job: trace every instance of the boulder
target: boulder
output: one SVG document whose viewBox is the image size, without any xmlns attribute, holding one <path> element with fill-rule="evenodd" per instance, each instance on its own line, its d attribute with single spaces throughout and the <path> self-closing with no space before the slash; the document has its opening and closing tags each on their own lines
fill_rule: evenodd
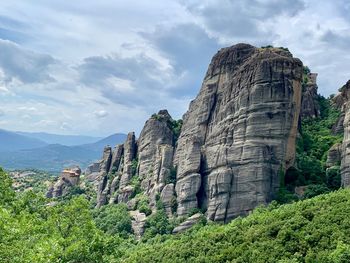
<svg viewBox="0 0 350 263">
<path fill-rule="evenodd" d="M 173 229 L 172 233 L 175 234 L 182 233 L 191 228 L 191 227 L 199 222 L 203 215 L 199 213 L 196 213 L 187 219 L 182 223 L 178 226 Z"/>
</svg>

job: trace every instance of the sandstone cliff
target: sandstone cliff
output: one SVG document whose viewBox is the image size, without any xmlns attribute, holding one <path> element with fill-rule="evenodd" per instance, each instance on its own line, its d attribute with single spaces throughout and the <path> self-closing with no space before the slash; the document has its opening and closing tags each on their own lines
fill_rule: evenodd
<svg viewBox="0 0 350 263">
<path fill-rule="evenodd" d="M 133 198 L 139 193 L 147 197 L 151 208 L 155 211 L 156 198 L 159 196 L 162 200 L 168 215 L 172 216 L 171 204 L 174 194 L 174 185 L 171 180 L 173 154 L 174 152 L 174 142 L 173 121 L 167 110 L 161 110 L 158 114 L 154 114 L 146 123 L 137 141 L 134 133 L 129 133 L 126 142 L 122 145 L 117 145 L 113 150 L 108 145 L 105 149 L 102 159 L 99 163 L 99 167 L 98 176 L 96 176 L 97 186 L 97 203 L 96 208 L 108 203 L 127 203 L 132 211 L 137 205 L 137 199 Z M 91 171 L 95 166 L 91 165 L 87 171 L 91 179 Z"/>
<path fill-rule="evenodd" d="M 318 88 L 317 83 L 317 74 L 315 73 L 309 73 L 304 76 L 304 78 L 302 86 L 303 91 L 302 92 L 302 98 L 301 111 L 300 115 L 302 119 L 311 118 L 315 118 L 320 117 L 320 106 L 318 102 L 318 98 L 319 96 L 317 92 Z"/>
<path fill-rule="evenodd" d="M 214 56 L 209 67 L 198 96 L 191 103 L 188 111 L 183 118 L 183 124 L 180 135 L 178 135 L 179 123 L 173 120 L 166 110 L 162 110 L 147 121 L 137 140 L 133 132 L 129 134 L 125 143 L 114 148 L 106 147 L 101 161 L 90 166 L 87 171 L 90 181 L 95 181 L 97 192 L 97 207 L 109 203 L 127 203 L 134 221 L 135 231 L 141 236 L 146 214 L 138 210 L 138 204 L 141 199 L 147 201 L 152 211 L 156 210 L 156 203 L 160 200 L 168 216 L 186 216 L 195 209 L 204 211 L 208 219 L 226 222 L 239 215 L 246 214 L 258 205 L 267 203 L 273 199 L 280 186 L 280 180 L 287 169 L 294 163 L 295 153 L 295 142 L 301 106 L 303 67 L 301 61 L 295 58 L 287 50 L 276 48 L 258 48 L 245 44 L 239 44 L 221 50 Z M 317 106 L 312 104 L 317 90 L 316 79 L 313 75 L 309 84 L 308 99 L 304 101 L 305 114 L 318 115 Z"/>
<path fill-rule="evenodd" d="M 343 141 L 341 149 L 341 174 L 342 186 L 346 187 L 350 186 L 350 79 L 339 91 L 339 93 L 333 98 L 333 102 L 336 107 L 341 110 L 341 115 L 338 121 L 342 127 L 344 134 Z"/>
<path fill-rule="evenodd" d="M 212 60 L 197 98 L 191 102 L 188 112 L 185 114 L 183 126 L 176 151 L 174 164 L 178 167 L 176 189 L 178 205 L 177 215 L 186 215 L 192 208 L 199 207 L 207 211 L 207 217 L 212 220 L 221 221 L 227 221 L 237 216 L 248 212 L 258 205 L 266 203 L 272 200 L 280 185 L 280 174 L 293 164 L 295 152 L 295 143 L 301 100 L 302 63 L 287 51 L 273 48 L 261 49 L 245 44 L 240 44 L 220 50 Z"/>
</svg>

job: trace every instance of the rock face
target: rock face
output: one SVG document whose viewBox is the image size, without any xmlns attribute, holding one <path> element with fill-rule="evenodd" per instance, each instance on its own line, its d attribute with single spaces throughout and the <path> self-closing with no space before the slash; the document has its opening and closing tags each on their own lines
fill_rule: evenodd
<svg viewBox="0 0 350 263">
<path fill-rule="evenodd" d="M 102 159 L 99 163 L 98 176 L 97 203 L 96 208 L 108 203 L 127 203 L 140 191 L 149 198 L 151 208 L 155 211 L 156 197 L 159 196 L 163 199 L 168 214 L 171 215 L 171 203 L 175 194 L 174 190 L 174 186 L 171 182 L 171 175 L 173 168 L 172 164 L 174 149 L 174 133 L 172 129 L 173 120 L 166 110 L 161 110 L 158 114 L 154 114 L 146 123 L 137 142 L 134 132 L 128 134 L 126 141 L 123 145 L 117 145 L 112 152 L 111 147 L 106 147 Z M 167 186 L 162 196 L 162 191 L 165 186 Z M 93 165 L 89 170 L 93 170 Z"/>
<path fill-rule="evenodd" d="M 134 233 L 137 240 L 139 240 L 143 234 L 145 229 L 146 220 L 146 216 L 145 214 L 140 212 L 137 209 L 136 211 L 132 211 L 131 210 L 130 215 L 132 219 L 132 225 L 133 233 Z"/>
<path fill-rule="evenodd" d="M 84 173 L 85 175 L 86 180 L 92 182 L 96 181 L 100 170 L 100 162 L 97 162 L 90 164 L 86 169 Z"/>
<path fill-rule="evenodd" d="M 343 126 L 344 135 L 343 140 L 342 147 L 341 152 L 342 150 L 341 157 L 342 155 L 341 164 L 341 181 L 343 187 L 350 187 L 350 99 L 350 80 L 340 89 L 340 93 L 335 96 L 333 100 L 334 104 L 340 109 L 344 117 Z"/>
<path fill-rule="evenodd" d="M 295 143 L 301 106 L 303 64 L 287 51 L 277 48 L 258 48 L 245 44 L 240 44 L 221 50 L 213 57 L 198 96 L 191 102 L 188 112 L 184 115 L 182 129 L 178 139 L 177 124 L 165 109 L 152 116 L 145 124 L 137 141 L 133 132 L 129 133 L 125 143 L 114 148 L 107 147 L 99 164 L 98 174 L 97 207 L 109 203 L 126 203 L 133 218 L 133 229 L 138 236 L 142 235 L 146 216 L 138 210 L 138 200 L 147 200 L 153 213 L 157 208 L 160 200 L 168 217 L 187 216 L 194 209 L 201 209 L 210 220 L 226 222 L 240 215 L 246 214 L 260 204 L 265 204 L 273 199 L 279 188 L 281 175 L 294 163 L 295 153 Z M 304 114 L 316 118 L 319 113 L 315 100 L 317 88 L 315 75 L 310 74 L 303 104 Z M 180 232 L 190 227 L 199 220 L 200 215 L 194 215 L 173 231 Z M 96 167 L 92 165 L 89 169 L 90 174 L 96 173 Z"/>
<path fill-rule="evenodd" d="M 63 170 L 58 180 L 54 185 L 49 188 L 47 194 L 45 195 L 49 198 L 55 198 L 63 196 L 67 194 L 69 190 L 72 186 L 77 186 L 79 183 L 81 173 L 81 169 L 78 167 L 71 167 L 73 168 L 68 168 Z"/>
<path fill-rule="evenodd" d="M 174 234 L 181 233 L 189 229 L 194 225 L 198 223 L 202 216 L 202 214 L 198 213 L 196 213 L 187 219 L 182 223 L 180 225 L 173 229 L 173 232 Z"/>
<path fill-rule="evenodd" d="M 127 202 L 129 198 L 133 195 L 133 187 L 129 185 L 131 179 L 135 172 L 133 162 L 136 158 L 137 146 L 134 132 L 128 134 L 125 144 L 118 145 L 113 149 L 109 146 L 105 147 L 102 159 L 100 162 L 99 173 L 97 180 L 98 184 L 97 191 L 97 202 L 96 207 L 98 208 L 108 203 Z"/>
<path fill-rule="evenodd" d="M 174 163 L 177 167 L 177 175 L 176 190 L 178 205 L 177 214 L 181 216 L 186 214 L 193 208 L 199 207 L 207 211 L 207 217 L 212 220 L 225 222 L 237 216 L 248 212 L 258 205 L 271 201 L 279 187 L 280 174 L 293 164 L 295 153 L 295 142 L 301 103 L 301 90 L 302 64 L 300 60 L 293 58 L 289 52 L 276 48 L 261 49 L 245 44 L 239 44 L 234 46 L 220 50 L 212 60 L 197 98 L 191 102 L 188 112 L 184 116 L 183 125 L 175 155 Z"/>
<path fill-rule="evenodd" d="M 342 145 L 341 143 L 335 143 L 329 150 L 327 156 L 326 165 L 328 168 L 330 167 L 339 165 L 341 161 L 341 157 Z"/>
<path fill-rule="evenodd" d="M 317 83 L 317 74 L 315 73 L 309 73 L 307 76 L 307 83 L 303 84 L 302 87 L 303 88 L 302 97 L 301 111 L 300 115 L 303 119 L 320 117 L 320 106 L 318 102 L 318 96 L 319 96 L 317 92 L 318 88 Z"/>
<path fill-rule="evenodd" d="M 153 209 L 155 205 L 155 198 L 157 194 L 160 194 L 165 185 L 169 182 L 171 173 L 174 149 L 173 145 L 174 139 L 174 134 L 171 128 L 172 118 L 166 110 L 162 110 L 157 114 L 153 115 L 146 123 L 140 134 L 139 143 L 138 160 L 139 164 L 138 175 L 142 181 L 141 186 L 146 195 L 150 197 L 150 204 Z"/>
</svg>

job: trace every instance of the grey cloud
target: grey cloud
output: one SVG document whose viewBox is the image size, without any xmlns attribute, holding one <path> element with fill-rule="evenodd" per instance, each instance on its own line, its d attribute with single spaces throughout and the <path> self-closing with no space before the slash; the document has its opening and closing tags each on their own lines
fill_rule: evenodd
<svg viewBox="0 0 350 263">
<path fill-rule="evenodd" d="M 1 108 L 0 110 L 0 117 L 4 116 L 5 114 L 5 113 Z"/>
<path fill-rule="evenodd" d="M 157 99 L 164 89 L 166 82 L 165 80 L 167 73 L 162 70 L 158 62 L 142 54 L 141 54 L 128 58 L 123 58 L 117 55 L 104 57 L 100 56 L 90 57 L 85 59 L 82 64 L 77 67 L 77 69 L 80 75 L 80 81 L 86 85 L 98 89 L 104 97 L 116 103 L 131 106 L 143 106 L 149 104 L 150 99 Z M 113 77 L 121 82 L 113 82 Z"/>
<path fill-rule="evenodd" d="M 32 83 L 53 81 L 54 79 L 50 76 L 48 67 L 56 63 L 55 59 L 49 55 L 41 54 L 30 51 L 23 49 L 19 46 L 13 42 L 4 40 L 0 40 L 0 47 L 1 51 L 0 56 L 0 67 L 3 71 L 5 75 L 5 81 L 8 82 L 14 78 L 18 79 L 24 83 Z"/>
<path fill-rule="evenodd" d="M 336 33 L 331 30 L 329 30 L 321 37 L 321 41 L 325 42 L 326 43 L 332 47 L 334 47 L 342 49 L 348 49 L 350 41 L 350 35 L 341 35 Z"/>
<path fill-rule="evenodd" d="M 157 27 L 156 30 L 151 33 L 139 33 L 145 39 L 158 51 L 169 60 L 170 64 L 174 68 L 176 76 L 176 88 L 172 91 L 179 96 L 194 96 L 201 83 L 211 58 L 220 47 L 217 39 L 209 37 L 205 31 L 200 27 L 194 24 L 180 24 L 170 28 L 162 27 Z"/>
<path fill-rule="evenodd" d="M 246 39 L 258 41 L 264 43 L 265 41 L 260 38 L 263 38 L 271 39 L 273 32 L 264 32 L 259 29 L 258 23 L 266 21 L 280 15 L 294 16 L 300 11 L 304 9 L 304 3 L 300 0 L 293 1 L 287 0 L 282 0 L 278 1 L 272 0 L 263 1 L 255 0 L 216 0 L 214 1 L 209 1 L 205 3 L 197 1 L 189 3 L 188 1 L 180 1 L 187 9 L 193 15 L 202 19 L 204 26 L 214 33 L 230 39 L 234 38 L 239 39 L 245 38 Z"/>
</svg>

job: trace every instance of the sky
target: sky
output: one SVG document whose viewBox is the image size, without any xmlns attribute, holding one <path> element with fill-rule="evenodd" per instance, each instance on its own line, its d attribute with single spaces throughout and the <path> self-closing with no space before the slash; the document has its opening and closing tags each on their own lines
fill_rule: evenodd
<svg viewBox="0 0 350 263">
<path fill-rule="evenodd" d="M 186 112 L 189 103 L 197 94 L 212 56 L 221 48 L 243 42 L 258 46 L 268 45 L 288 47 L 290 51 L 314 72 L 318 73 L 319 92 L 325 96 L 335 93 L 350 77 L 350 1 L 346 0 L 147 0 L 76 0 L 72 1 L 52 0 L 3 0 L 0 6 L 0 128 L 10 130 L 105 136 L 118 132 L 126 133 L 132 131 L 139 133 L 149 116 L 161 109 L 167 109 L 174 119 L 179 119 Z"/>
</svg>

